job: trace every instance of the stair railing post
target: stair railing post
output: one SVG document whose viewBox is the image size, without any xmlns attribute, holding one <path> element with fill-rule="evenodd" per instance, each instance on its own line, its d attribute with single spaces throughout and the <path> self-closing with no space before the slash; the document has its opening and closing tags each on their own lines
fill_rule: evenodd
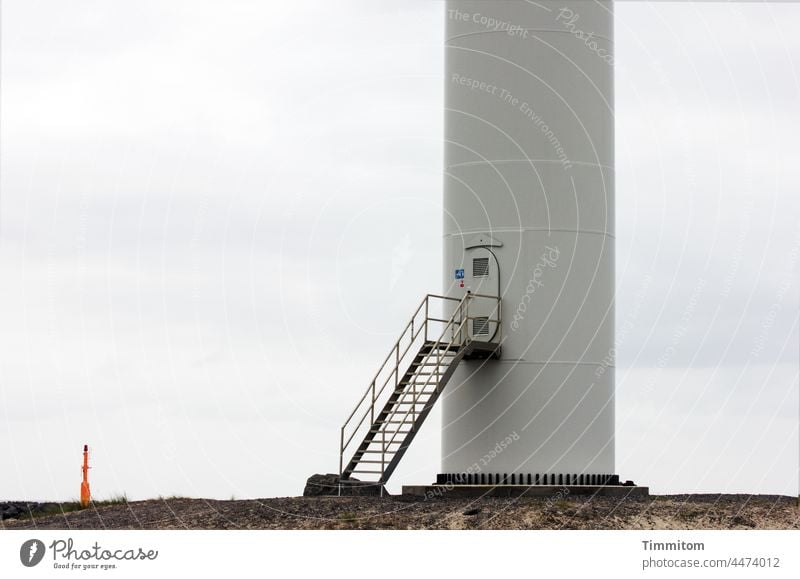
<svg viewBox="0 0 800 579">
<path fill-rule="evenodd" d="M 502 342 L 502 299 L 498 296 L 497 303 L 497 321 L 498 329 L 497 327 L 498 342 Z"/>
<path fill-rule="evenodd" d="M 428 340 L 428 330 L 429 308 L 429 296 L 426 296 L 425 301 L 425 313 L 424 328 L 425 326 L 424 335 L 424 341 L 427 342 Z"/>
<path fill-rule="evenodd" d="M 339 468 L 338 489 L 338 495 L 341 496 L 341 482 L 343 471 L 343 464 L 344 442 L 344 427 L 342 427 L 340 431 L 340 449 Z"/>
<path fill-rule="evenodd" d="M 459 319 L 459 333 L 458 338 L 459 346 L 462 346 L 466 343 L 468 334 L 464 334 L 465 326 L 468 326 L 469 310 L 470 292 L 468 291 L 461 304 Z"/>
<path fill-rule="evenodd" d="M 450 326 L 450 340 L 451 342 L 456 340 L 456 329 L 457 325 L 455 323 Z M 456 310 L 453 315 L 453 321 L 454 323 L 457 315 L 459 320 L 461 319 L 461 302 L 458 302 L 458 305 L 456 306 Z"/>
<path fill-rule="evenodd" d="M 410 406 L 411 412 L 411 429 L 415 429 L 416 411 L 417 393 L 416 388 L 417 384 L 416 380 L 412 380 L 412 402 Z M 425 366 L 420 366 L 424 372 Z M 400 424 L 399 427 L 401 427 L 404 425 Z"/>
<path fill-rule="evenodd" d="M 469 293 L 467 293 L 462 303 L 459 318 L 459 345 L 463 345 L 466 340 L 463 334 L 464 326 L 464 321 L 468 314 L 468 305 Z"/>
<path fill-rule="evenodd" d="M 464 325 L 465 333 L 464 339 L 465 343 L 471 342 L 470 331 L 469 324 L 470 326 L 471 310 L 470 312 L 472 302 L 474 298 L 470 291 L 468 294 L 468 298 L 466 304 L 466 320 Z"/>
<path fill-rule="evenodd" d="M 381 449 L 381 481 L 383 482 L 385 470 L 385 459 L 386 445 L 385 436 L 386 432 L 384 428 L 381 431 L 382 440 Z"/>
<path fill-rule="evenodd" d="M 394 371 L 395 375 L 395 390 L 397 390 L 399 385 L 399 374 L 400 356 L 399 343 L 396 349 L 396 363 Z"/>
<path fill-rule="evenodd" d="M 371 384 L 371 395 L 370 418 L 370 429 L 374 422 L 374 418 L 375 400 L 376 396 L 375 389 L 375 381 L 373 380 Z"/>
<path fill-rule="evenodd" d="M 459 342 L 461 346 L 466 341 L 465 337 L 463 333 L 464 325 L 464 320 L 468 318 L 469 313 L 468 308 L 469 293 L 467 293 L 461 307 L 460 317 L 459 334 Z"/>
<path fill-rule="evenodd" d="M 437 348 L 436 359 L 436 366 L 437 372 L 440 370 L 442 362 L 442 350 L 441 348 Z M 440 387 L 439 379 L 438 381 L 439 376 L 437 376 L 436 389 L 436 391 L 438 391 Z M 449 345 L 448 347 L 448 352 L 449 350 Z M 451 337 L 451 341 L 452 343 L 452 339 Z"/>
</svg>

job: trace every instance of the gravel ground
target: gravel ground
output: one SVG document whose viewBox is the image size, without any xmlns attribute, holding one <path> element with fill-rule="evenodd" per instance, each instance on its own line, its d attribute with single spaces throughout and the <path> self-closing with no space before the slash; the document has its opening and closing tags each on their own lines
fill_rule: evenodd
<svg viewBox="0 0 800 579">
<path fill-rule="evenodd" d="M 451 498 L 422 499 L 402 496 L 384 497 L 301 497 L 224 501 L 178 498 L 142 501 L 34 518 L 2 521 L 2 528 L 11 530 L 35 528 L 44 529 L 800 529 L 800 510 L 794 497 L 755 495 L 671 495 L 621 499 L 604 497 L 455 499 Z"/>
</svg>

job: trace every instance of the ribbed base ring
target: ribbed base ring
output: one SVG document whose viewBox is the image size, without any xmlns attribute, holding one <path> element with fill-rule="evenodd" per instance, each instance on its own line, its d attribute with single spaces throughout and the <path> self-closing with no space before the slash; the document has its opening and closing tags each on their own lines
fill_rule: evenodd
<svg viewBox="0 0 800 579">
<path fill-rule="evenodd" d="M 599 486 L 597 485 L 632 486 L 632 482 L 621 483 L 618 474 L 577 474 L 555 473 L 446 473 L 437 475 L 435 484 L 440 485 L 449 484 L 460 485 L 560 485 L 564 486 L 583 485 Z"/>
</svg>

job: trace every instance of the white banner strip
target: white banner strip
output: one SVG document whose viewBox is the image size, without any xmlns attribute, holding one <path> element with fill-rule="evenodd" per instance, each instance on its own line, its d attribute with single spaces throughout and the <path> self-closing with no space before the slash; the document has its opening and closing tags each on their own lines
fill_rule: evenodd
<svg viewBox="0 0 800 579">
<path fill-rule="evenodd" d="M 113 578 L 193 577 L 286 576 L 337 578 L 484 577 L 665 577 L 800 577 L 800 531 L 57 531 L 0 531 L 0 577 L 99 576 Z"/>
</svg>

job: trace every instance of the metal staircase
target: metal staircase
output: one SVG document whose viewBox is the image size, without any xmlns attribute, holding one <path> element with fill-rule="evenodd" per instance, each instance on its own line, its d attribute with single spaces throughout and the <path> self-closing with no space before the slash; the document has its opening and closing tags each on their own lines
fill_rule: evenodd
<svg viewBox="0 0 800 579">
<path fill-rule="evenodd" d="M 340 438 L 340 493 L 342 484 L 382 485 L 387 482 L 462 359 L 500 357 L 500 299 L 495 296 L 468 293 L 461 299 L 435 295 L 426 295 L 341 429 Z M 445 314 L 435 315 L 435 309 L 443 309 Z M 348 463 L 344 457 L 353 451 Z M 365 474 L 371 480 L 363 480 Z"/>
</svg>

